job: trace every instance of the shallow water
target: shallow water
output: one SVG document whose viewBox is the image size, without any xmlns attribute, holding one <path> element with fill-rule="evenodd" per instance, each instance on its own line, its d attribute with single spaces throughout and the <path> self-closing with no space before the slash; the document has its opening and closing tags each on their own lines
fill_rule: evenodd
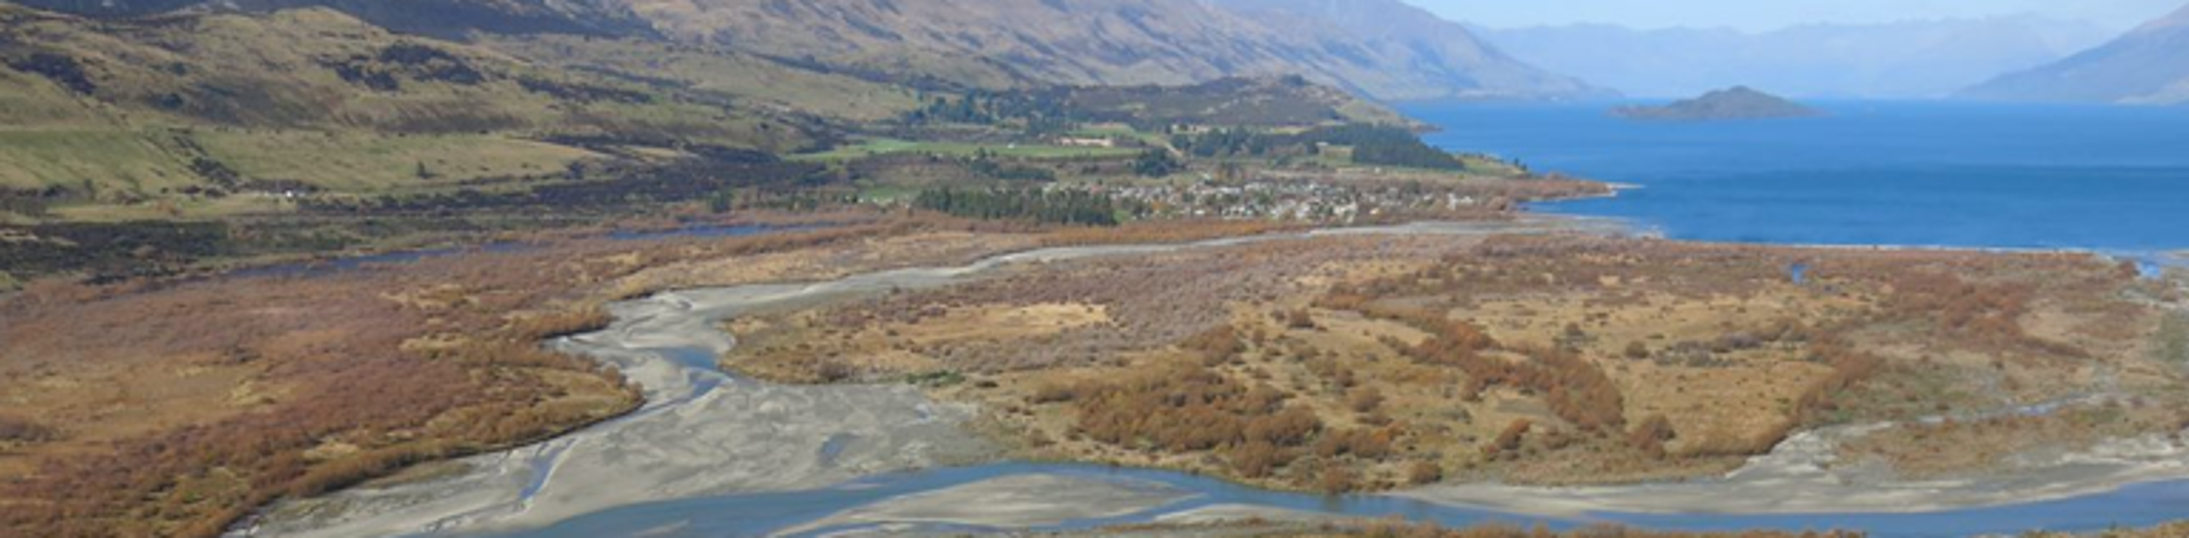
<svg viewBox="0 0 2189 538">
<path fill-rule="evenodd" d="M 1362 517 L 1402 517 L 1411 521 L 1463 526 L 1491 523 L 1531 526 L 1540 523 L 1558 530 L 1600 523 L 1618 523 L 1665 530 L 1824 529 L 1864 529 L 1881 538 L 1924 538 L 1996 533 L 2014 535 L 2033 530 L 2100 530 L 2117 526 L 2148 526 L 2189 516 L 2189 481 L 2135 485 L 2107 493 L 2065 500 L 1988 508 L 1913 514 L 1739 515 L 1598 513 L 1569 518 L 1552 518 L 1457 507 L 1387 496 L 1328 496 L 1260 490 L 1205 477 L 1165 471 L 1072 464 L 1004 463 L 886 475 L 813 491 L 736 495 L 649 503 L 594 513 L 546 528 L 507 536 L 558 537 L 628 536 L 649 530 L 676 528 L 661 536 L 763 536 L 823 519 L 837 513 L 892 498 L 1017 475 L 1051 475 L 1157 484 L 1192 493 L 1190 498 L 1124 517 L 1076 520 L 1031 530 L 1071 530 L 1150 521 L 1162 516 L 1217 505 L 1240 505 Z M 981 527 L 952 524 L 909 527 L 933 533 Z M 825 526 L 799 536 L 814 536 L 847 529 Z"/>
</svg>

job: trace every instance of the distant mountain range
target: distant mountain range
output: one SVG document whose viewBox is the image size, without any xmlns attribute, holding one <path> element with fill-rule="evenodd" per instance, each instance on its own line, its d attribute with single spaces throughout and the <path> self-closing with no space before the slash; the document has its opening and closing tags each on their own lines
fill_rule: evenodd
<svg viewBox="0 0 2189 538">
<path fill-rule="evenodd" d="M 1327 69 L 1367 94 L 1392 101 L 1415 101 L 1528 98 L 1591 98 L 1615 96 L 1616 92 L 1518 61 L 1472 33 L 1468 28 L 1397 0 L 1215 0 L 1216 5 L 1272 29 L 1296 42 L 1326 51 L 1343 61 L 1327 64 Z"/>
<path fill-rule="evenodd" d="M 2089 24 L 2064 22 L 2032 16 L 1920 21 L 1870 25 L 1805 25 L 1757 34 L 1727 29 L 1688 29 L 1637 30 L 1618 26 L 1592 25 L 1476 30 L 1517 59 L 1640 96 L 1687 96 L 1736 84 L 1749 84 L 1803 97 L 1866 98 L 1939 98 L 2002 73 L 2026 69 L 2059 59 L 2112 37 L 2108 30 Z"/>
<path fill-rule="evenodd" d="M 2107 44 L 2044 66 L 2003 76 L 1962 92 L 1960 96 L 1972 99 L 2137 104 L 2172 104 L 2189 103 L 2189 5 L 2171 14 L 2146 24 Z"/>
<path fill-rule="evenodd" d="M 726 49 L 871 80 L 934 88 L 1010 88 L 1055 85 L 1188 84 L 1232 76 L 1297 75 L 1387 101 L 1474 99 L 1563 99 L 1604 95 L 1604 90 L 1521 63 L 1484 44 L 1463 27 L 1394 0 L 864 0 L 23 0 L 24 5 L 97 17 L 137 17 L 181 11 L 234 10 L 258 12 L 301 7 L 327 7 L 398 32 L 461 39 L 473 32 L 500 34 L 574 34 L 661 39 L 684 45 Z"/>
</svg>

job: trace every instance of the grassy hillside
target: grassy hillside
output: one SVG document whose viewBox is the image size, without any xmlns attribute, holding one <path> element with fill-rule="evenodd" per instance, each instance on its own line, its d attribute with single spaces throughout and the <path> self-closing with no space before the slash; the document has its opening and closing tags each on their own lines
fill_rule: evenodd
<svg viewBox="0 0 2189 538">
<path fill-rule="evenodd" d="M 1577 98 L 1601 95 L 1604 91 L 1510 58 L 1473 36 L 1470 30 L 1394 0 L 1332 2 L 1165 0 L 826 0 L 153 0 L 116 3 L 90 0 L 18 0 L 29 5 L 105 18 L 143 16 L 206 8 L 260 12 L 309 7 L 329 8 L 399 32 L 463 41 L 483 35 L 568 36 L 653 41 L 735 50 L 880 80 L 933 89 L 995 89 L 1055 85 L 1177 85 L 1235 76 L 1298 75 L 1384 100 Z"/>
<path fill-rule="evenodd" d="M 952 72 L 905 65 L 907 78 L 815 59 L 767 57 L 739 46 L 695 45 L 635 34 L 469 33 L 460 42 L 398 32 L 331 8 L 91 19 L 0 3 L 0 143 L 0 233 L 20 233 L 0 271 L 19 281 L 65 274 L 101 279 L 174 274 L 229 260 L 456 241 L 507 231 L 736 208 L 805 209 L 858 198 L 903 200 L 916 189 L 1198 177 L 1237 177 L 1240 166 L 1298 167 L 1395 166 L 1428 161 L 1452 171 L 1454 161 L 1393 128 L 1408 150 L 1431 159 L 1361 159 L 1355 144 L 1334 144 L 1329 152 L 1235 153 L 1207 163 L 1175 146 L 1174 134 L 1219 131 L 1283 135 L 1343 125 L 1419 126 L 1387 108 L 1304 76 L 1227 77 L 1190 84 L 1038 85 L 1005 90 L 953 89 L 932 82 Z M 1148 0 L 1069 5 L 1042 17 L 1155 24 L 1128 8 Z M 245 239 L 197 245 L 158 234 L 176 220 L 229 225 L 209 235 Z M 1058 50 L 1075 61 L 1110 62 L 1101 50 Z M 1141 37 L 1204 28 L 1220 14 Z M 1222 40 L 1181 43 L 1142 43 L 1230 50 Z M 1031 17 L 1014 9 L 959 7 L 998 16 Z M 155 263 L 129 256 L 140 251 L 168 252 Z M 122 240 L 86 243 L 71 235 Z"/>
<path fill-rule="evenodd" d="M 1178 85 L 1234 76 L 1297 75 L 1385 100 L 1558 97 L 1595 92 L 1583 84 L 1522 65 L 1473 41 L 1464 28 L 1446 24 L 1425 33 L 1441 35 L 1414 42 L 1381 39 L 1351 28 L 1266 17 L 1197 0 L 995 0 L 979 2 L 932 0 L 619 0 L 668 37 L 689 43 L 705 43 L 921 85 L 994 89 L 1051 85 Z M 1380 17 L 1432 17 L 1421 11 L 1397 11 L 1380 4 Z"/>
<path fill-rule="evenodd" d="M 343 11 L 378 26 L 410 34 L 462 38 L 472 32 L 515 33 L 556 33 L 607 36 L 651 35 L 650 28 L 610 1 L 592 0 L 397 0 L 224 0 L 216 4 L 220 9 L 239 9 L 261 12 L 308 7 L 325 7 Z M 42 9 L 102 18 L 144 17 L 203 7 L 214 3 L 198 0 L 13 0 L 21 4 Z"/>
<path fill-rule="evenodd" d="M 204 189 L 249 190 L 253 185 L 296 184 L 318 189 L 364 191 L 483 181 L 556 172 L 592 153 L 538 141 L 560 136 L 603 136 L 786 151 L 814 144 L 822 128 L 794 113 L 612 76 L 537 64 L 489 48 L 395 34 L 337 12 L 313 8 L 262 15 L 173 16 L 125 22 L 97 22 L 0 4 L 0 120 L 1 188 L 21 190 L 61 187 L 81 198 L 110 202 Z"/>
<path fill-rule="evenodd" d="M 87 196 L 95 196 L 100 192 L 143 192 L 177 188 L 205 181 L 188 168 L 188 161 L 170 144 L 163 144 L 157 137 L 130 130 L 87 125 L 82 127 L 25 128 L 12 126 L 0 130 L 0 187 L 24 190 L 55 186 L 76 190 Z"/>
<path fill-rule="evenodd" d="M 712 48 L 685 46 L 644 39 L 604 39 L 565 35 L 480 35 L 478 44 L 534 63 L 641 83 L 705 93 L 745 103 L 851 122 L 877 121 L 892 118 L 917 106 L 917 91 L 843 75 L 800 69 L 753 55 Z"/>
<path fill-rule="evenodd" d="M 571 163 L 601 155 L 582 149 L 542 142 L 490 135 L 454 134 L 394 136 L 374 133 L 302 131 L 255 132 L 221 131 L 198 136 L 208 154 L 224 162 L 236 162 L 236 172 L 247 177 L 278 178 L 343 191 L 369 191 L 397 186 L 437 186 L 454 184 L 469 178 L 517 177 L 561 172 Z"/>
</svg>

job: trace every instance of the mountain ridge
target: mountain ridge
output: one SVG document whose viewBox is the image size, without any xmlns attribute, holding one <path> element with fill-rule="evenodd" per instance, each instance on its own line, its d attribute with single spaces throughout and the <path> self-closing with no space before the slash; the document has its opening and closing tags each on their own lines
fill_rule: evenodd
<svg viewBox="0 0 2189 538">
<path fill-rule="evenodd" d="M 463 41 L 476 34 L 566 34 L 643 38 L 750 53 L 793 64 L 885 82 L 940 89 L 1003 89 L 1053 85 L 1187 85 L 1221 78 L 1296 75 L 1386 101 L 1524 99 L 1565 99 L 1607 95 L 1602 89 L 1513 60 L 1459 27 L 1397 0 L 1343 3 L 1180 0 L 661 0 L 21 0 L 28 6 L 100 17 L 133 17 L 180 11 L 266 11 L 325 6 L 396 31 Z M 1408 20 L 1409 34 L 1357 38 L 1366 20 Z M 1333 11 L 1354 14 L 1333 25 L 1320 17 Z"/>
<path fill-rule="evenodd" d="M 1351 48 L 1386 59 L 1382 64 L 1406 66 L 1410 69 L 1370 69 L 1349 78 L 1387 78 L 1395 88 L 1365 90 L 1389 100 L 1420 101 L 1514 98 L 1525 88 L 1546 89 L 1550 97 L 1564 99 L 1617 97 L 1618 92 L 1517 60 L 1460 23 L 1449 21 L 1416 6 L 1393 0 L 1214 0 L 1215 5 L 1287 33 L 1319 42 L 1328 51 Z M 1468 82 L 1477 86 L 1473 92 L 1447 92 L 1425 91 L 1406 87 L 1434 88 L 1438 80 Z"/>
<path fill-rule="evenodd" d="M 1631 94 L 1663 97 L 1690 96 L 1736 83 L 1766 86 L 1794 96 L 1846 98 L 1939 98 L 2003 72 L 2029 68 L 2067 56 L 2111 37 L 2110 29 L 2028 15 L 1979 19 L 1941 19 L 1878 24 L 1810 24 L 1763 32 L 1750 32 L 1724 28 L 1677 28 L 1642 30 L 1599 24 L 1477 30 L 1505 51 L 1532 64 L 1581 77 Z"/>
<path fill-rule="evenodd" d="M 2052 63 L 2022 71 L 2005 74 L 1957 93 L 1959 98 L 1999 101 L 2077 102 L 2121 104 L 2172 104 L 2189 103 L 2189 4 L 2178 10 L 2140 26 L 2105 44 Z"/>
<path fill-rule="evenodd" d="M 460 41 L 473 31 L 510 34 L 559 33 L 599 36 L 652 35 L 652 28 L 610 0 L 161 0 L 7 0 L 31 8 L 100 19 L 131 19 L 173 14 L 262 13 L 318 7 L 342 12 L 371 24 L 398 32 Z"/>
</svg>

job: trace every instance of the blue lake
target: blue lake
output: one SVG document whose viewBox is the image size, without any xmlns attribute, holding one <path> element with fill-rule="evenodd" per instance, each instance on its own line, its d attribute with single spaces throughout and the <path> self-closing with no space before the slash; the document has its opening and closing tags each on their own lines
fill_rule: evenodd
<svg viewBox="0 0 2189 538">
<path fill-rule="evenodd" d="M 1615 198 L 1546 204 L 1539 211 L 1623 218 L 1676 239 L 1793 244 L 1872 244 L 2019 248 L 2070 248 L 2125 252 L 2189 250 L 2189 107 L 2160 108 L 1922 103 L 1826 102 L 1829 118 L 1689 123 L 1633 122 L 1609 116 L 1611 104 L 1459 105 L 1408 108 L 1405 112 L 1445 129 L 1425 136 L 1432 144 L 1457 151 L 1483 152 L 1519 160 L 1537 171 L 1554 171 L 1641 187 Z"/>
</svg>

